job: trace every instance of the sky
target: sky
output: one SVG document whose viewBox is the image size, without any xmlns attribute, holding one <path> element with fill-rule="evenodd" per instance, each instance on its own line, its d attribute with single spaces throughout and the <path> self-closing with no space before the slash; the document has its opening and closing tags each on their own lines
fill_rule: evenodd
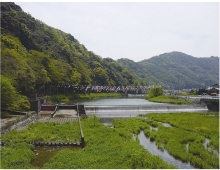
<svg viewBox="0 0 220 170">
<path fill-rule="evenodd" d="M 137 62 L 168 52 L 177 51 L 196 57 L 202 57 L 219 56 L 219 2 L 130 2 L 14 2 L 18 5 L 26 12 L 31 14 L 34 18 L 42 21 L 49 26 L 56 28 L 72 35 L 90 51 L 92 51 L 103 58 L 111 58 L 115 60 L 122 58 L 127 58 Z"/>
</svg>

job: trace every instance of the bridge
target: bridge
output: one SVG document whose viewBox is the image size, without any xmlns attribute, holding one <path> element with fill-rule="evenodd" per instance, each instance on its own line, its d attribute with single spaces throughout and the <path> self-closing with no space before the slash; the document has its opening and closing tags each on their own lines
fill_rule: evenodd
<svg viewBox="0 0 220 170">
<path fill-rule="evenodd" d="M 214 111 L 219 111 L 219 97 L 202 97 L 200 100 L 200 102 L 204 102 L 207 106 L 208 109 Z"/>
</svg>

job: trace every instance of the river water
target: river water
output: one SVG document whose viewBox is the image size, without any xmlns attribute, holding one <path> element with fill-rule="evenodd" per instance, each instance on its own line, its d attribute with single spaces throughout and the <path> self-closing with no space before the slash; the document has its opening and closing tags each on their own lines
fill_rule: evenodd
<svg viewBox="0 0 220 170">
<path fill-rule="evenodd" d="M 112 126 L 112 121 L 116 118 L 135 117 L 140 114 L 153 113 L 153 112 L 158 113 L 181 112 L 207 112 L 207 107 L 197 107 L 185 105 L 180 106 L 169 104 L 165 104 L 150 102 L 147 100 L 140 98 L 114 98 L 107 99 L 99 99 L 97 100 L 80 102 L 79 104 L 84 104 L 86 109 L 86 113 L 89 117 L 94 114 L 100 118 L 100 122 L 107 126 Z M 142 131 L 138 136 L 141 145 L 151 153 L 151 154 L 160 156 L 162 159 L 178 168 L 184 169 L 187 168 L 194 169 L 189 163 L 183 163 L 179 160 L 177 160 L 171 155 L 166 151 L 163 152 L 158 149 L 156 145 L 147 138 Z M 31 164 L 39 168 L 42 168 L 44 163 L 48 162 L 50 158 L 51 158 L 62 148 L 51 148 L 47 147 L 41 148 L 35 148 L 37 158 Z M 71 148 L 76 151 L 80 148 Z M 62 113 L 63 114 L 67 114 L 66 112 Z M 70 112 L 67 110 L 68 114 Z M 61 114 L 61 110 L 59 113 Z"/>
<path fill-rule="evenodd" d="M 135 117 L 141 114 L 153 113 L 154 112 L 160 113 L 181 112 L 206 112 L 208 111 L 206 107 L 202 106 L 182 105 L 176 105 L 172 104 L 160 103 L 151 102 L 147 100 L 140 98 L 118 98 L 114 99 L 110 98 L 112 99 L 102 99 L 91 101 L 82 102 L 79 104 L 84 104 L 86 109 L 86 112 L 88 116 L 94 114 L 101 118 L 108 118 L 129 117 Z"/>
<path fill-rule="evenodd" d="M 114 118 L 136 117 L 140 114 L 154 113 L 159 113 L 182 112 L 207 112 L 208 110 L 206 107 L 202 106 L 181 105 L 181 106 L 170 104 L 160 103 L 156 103 L 140 98 L 124 98 L 120 99 L 103 99 L 92 101 L 82 102 L 85 106 L 87 115 L 90 116 L 94 114 L 100 118 L 100 122 L 107 126 L 113 126 L 112 122 Z M 190 163 L 185 163 L 180 160 L 176 159 L 165 150 L 163 152 L 157 148 L 156 144 L 150 141 L 150 139 L 146 137 L 142 131 L 138 136 L 141 145 L 151 153 L 151 154 L 160 156 L 163 160 L 173 165 L 177 168 L 184 169 L 195 169 Z"/>
</svg>

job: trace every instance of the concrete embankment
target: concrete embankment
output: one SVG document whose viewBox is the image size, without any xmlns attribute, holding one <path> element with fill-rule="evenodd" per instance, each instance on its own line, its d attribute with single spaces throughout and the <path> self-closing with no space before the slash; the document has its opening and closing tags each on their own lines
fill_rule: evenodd
<svg viewBox="0 0 220 170">
<path fill-rule="evenodd" d="M 95 105 L 89 105 L 85 106 L 86 110 L 88 111 L 105 110 L 122 110 L 127 111 L 125 110 L 147 111 L 154 110 L 161 111 L 159 110 L 172 111 L 178 110 L 201 109 L 206 109 L 206 107 L 202 106 L 196 106 L 198 107 L 191 105 L 178 105 L 163 104 L 159 105 L 123 105 L 117 106 L 105 105 L 101 106 Z"/>
<path fill-rule="evenodd" d="M 200 104 L 200 102 L 201 96 L 178 96 L 178 98 L 187 100 L 188 101 L 196 104 Z"/>
</svg>

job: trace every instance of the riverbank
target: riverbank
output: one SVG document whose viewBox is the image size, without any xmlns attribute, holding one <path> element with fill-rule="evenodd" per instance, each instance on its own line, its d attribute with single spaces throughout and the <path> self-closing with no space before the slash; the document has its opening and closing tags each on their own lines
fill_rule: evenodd
<svg viewBox="0 0 220 170">
<path fill-rule="evenodd" d="M 27 129 L 19 131 L 14 130 L 6 135 L 1 136 L 5 144 L 1 149 L 2 161 L 1 168 L 24 169 L 28 168 L 71 169 L 132 169 L 136 168 L 143 169 L 161 169 L 180 168 L 174 165 L 170 165 L 158 156 L 151 154 L 140 145 L 139 133 L 144 132 L 147 138 L 154 142 L 159 149 L 168 151 L 176 159 L 190 162 L 196 168 L 200 168 L 217 169 L 219 165 L 219 158 L 214 151 L 218 149 L 219 143 L 218 139 L 219 129 L 219 116 L 210 116 L 217 114 L 195 113 L 180 113 L 154 114 L 148 114 L 138 118 L 114 119 L 113 123 L 113 127 L 107 127 L 100 123 L 100 119 L 95 116 L 82 120 L 82 125 L 86 144 L 84 148 L 73 151 L 65 148 L 61 149 L 41 167 L 36 164 L 31 164 L 38 156 L 34 147 L 28 142 L 37 141 L 48 141 L 52 140 L 73 141 L 80 137 L 74 136 L 75 132 L 78 128 L 78 124 L 65 123 L 61 124 L 52 122 L 36 123 L 29 125 Z M 44 155 L 53 154 L 53 149 L 50 153 L 45 150 Z M 203 143 L 207 143 L 204 148 Z"/>
<path fill-rule="evenodd" d="M 182 99 L 176 96 L 172 96 L 164 95 L 163 96 L 159 96 L 150 98 L 151 97 L 146 96 L 148 97 L 144 98 L 152 102 L 163 103 L 167 103 L 181 105 L 189 105 L 193 103 L 185 99 Z"/>
<path fill-rule="evenodd" d="M 65 95 L 50 95 L 43 97 L 46 99 L 47 103 L 47 104 L 58 103 L 56 102 L 67 103 L 71 103 L 73 101 L 90 100 L 102 98 L 118 98 L 125 97 L 125 94 L 121 93 L 115 93 L 111 92 L 109 93 L 89 93 L 81 94 Z"/>
</svg>

